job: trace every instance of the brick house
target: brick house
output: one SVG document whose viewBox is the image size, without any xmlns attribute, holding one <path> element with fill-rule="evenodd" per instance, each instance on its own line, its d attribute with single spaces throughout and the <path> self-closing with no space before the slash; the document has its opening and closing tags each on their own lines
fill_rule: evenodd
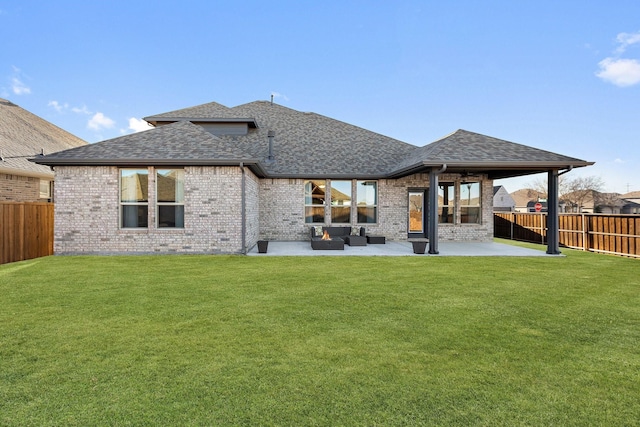
<svg viewBox="0 0 640 427">
<path fill-rule="evenodd" d="M 437 240 L 486 241 L 493 239 L 493 179 L 543 172 L 556 176 L 560 170 L 593 164 L 585 161 L 462 130 L 423 147 L 419 147 L 314 113 L 301 112 L 263 100 L 230 108 L 215 102 L 144 118 L 154 129 L 41 157 L 35 162 L 56 167 L 55 251 L 59 254 L 99 253 L 246 253 L 259 240 L 309 240 L 311 225 L 344 225 L 366 228 L 368 233 L 383 235 L 388 239 L 429 238 L 429 253 L 437 253 Z"/>
<path fill-rule="evenodd" d="M 52 184 L 54 180 L 54 174 L 50 167 L 33 163 L 27 160 L 43 153 L 50 153 L 75 147 L 86 145 L 85 141 L 59 128 L 47 121 L 29 112 L 7 100 L 0 98 L 0 201 L 32 202 L 43 201 L 50 201 L 52 197 Z"/>
</svg>

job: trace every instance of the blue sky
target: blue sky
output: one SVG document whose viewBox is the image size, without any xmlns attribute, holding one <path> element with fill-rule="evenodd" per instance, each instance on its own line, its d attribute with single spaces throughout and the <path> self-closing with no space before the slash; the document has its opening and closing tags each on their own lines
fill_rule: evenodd
<svg viewBox="0 0 640 427">
<path fill-rule="evenodd" d="M 0 95 L 91 143 L 140 130 L 142 117 L 214 101 L 233 106 L 256 100 L 268 100 L 273 93 L 275 102 L 300 111 L 312 111 L 420 146 L 425 145 L 460 128 L 595 162 L 595 166 L 572 171 L 569 176 L 599 176 L 605 182 L 607 191 L 623 192 L 640 190 L 640 1 L 548 1 L 280 1 L 68 1 L 0 0 Z M 512 192 L 536 180 L 535 176 L 499 182 Z"/>
</svg>

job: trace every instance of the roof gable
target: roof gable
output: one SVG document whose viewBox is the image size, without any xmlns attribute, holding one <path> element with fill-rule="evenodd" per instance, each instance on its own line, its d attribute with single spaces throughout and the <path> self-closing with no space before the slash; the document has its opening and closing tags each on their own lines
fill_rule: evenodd
<svg viewBox="0 0 640 427">
<path fill-rule="evenodd" d="M 438 166 L 446 164 L 449 169 L 453 168 L 471 170 L 475 169 L 510 168 L 532 168 L 532 172 L 538 164 L 542 168 L 560 167 L 558 168 L 585 166 L 592 163 L 582 160 L 504 140 L 460 129 L 447 136 L 427 145 L 416 149 L 399 163 L 396 174 L 408 173 L 410 171 L 427 166 Z"/>
<path fill-rule="evenodd" d="M 159 114 L 157 114 L 143 118 L 148 121 L 151 118 L 162 118 L 179 119 L 198 118 L 202 119 L 218 117 L 235 117 L 231 112 L 230 108 L 216 102 L 207 103 Z"/>
</svg>

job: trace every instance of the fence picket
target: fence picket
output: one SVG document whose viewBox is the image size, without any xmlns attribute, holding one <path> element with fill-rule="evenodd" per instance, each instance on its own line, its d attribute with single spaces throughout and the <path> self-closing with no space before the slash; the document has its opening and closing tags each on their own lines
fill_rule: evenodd
<svg viewBox="0 0 640 427">
<path fill-rule="evenodd" d="M 37 202 L 0 202 L 0 264 L 30 259 L 53 254 L 53 223 L 54 207 L 53 203 Z"/>
</svg>

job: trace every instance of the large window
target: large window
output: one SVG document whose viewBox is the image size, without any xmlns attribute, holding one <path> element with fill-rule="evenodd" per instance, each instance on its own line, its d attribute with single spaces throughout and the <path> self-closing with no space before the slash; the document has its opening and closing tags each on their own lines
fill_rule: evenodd
<svg viewBox="0 0 640 427">
<path fill-rule="evenodd" d="M 122 228 L 148 228 L 148 173 L 147 169 L 121 169 L 120 174 L 120 202 L 121 208 L 120 212 Z"/>
<path fill-rule="evenodd" d="M 345 181 L 331 180 L 331 219 L 332 223 L 343 223 L 347 224 L 351 222 L 351 181 Z"/>
<path fill-rule="evenodd" d="M 460 186 L 460 223 L 481 223 L 481 201 L 480 182 L 463 182 Z"/>
<path fill-rule="evenodd" d="M 310 180 L 305 182 L 305 223 L 324 223 L 326 196 L 326 181 L 322 180 Z"/>
<path fill-rule="evenodd" d="M 156 171 L 157 203 L 157 226 L 160 228 L 184 228 L 184 169 L 159 169 Z"/>
<path fill-rule="evenodd" d="M 455 199 L 455 187 L 454 183 L 449 183 L 443 182 L 438 185 L 438 219 L 439 223 L 454 223 Z"/>
<path fill-rule="evenodd" d="M 356 193 L 357 213 L 357 223 L 373 224 L 377 222 L 377 206 L 378 202 L 377 195 L 377 181 L 357 181 Z"/>
</svg>

